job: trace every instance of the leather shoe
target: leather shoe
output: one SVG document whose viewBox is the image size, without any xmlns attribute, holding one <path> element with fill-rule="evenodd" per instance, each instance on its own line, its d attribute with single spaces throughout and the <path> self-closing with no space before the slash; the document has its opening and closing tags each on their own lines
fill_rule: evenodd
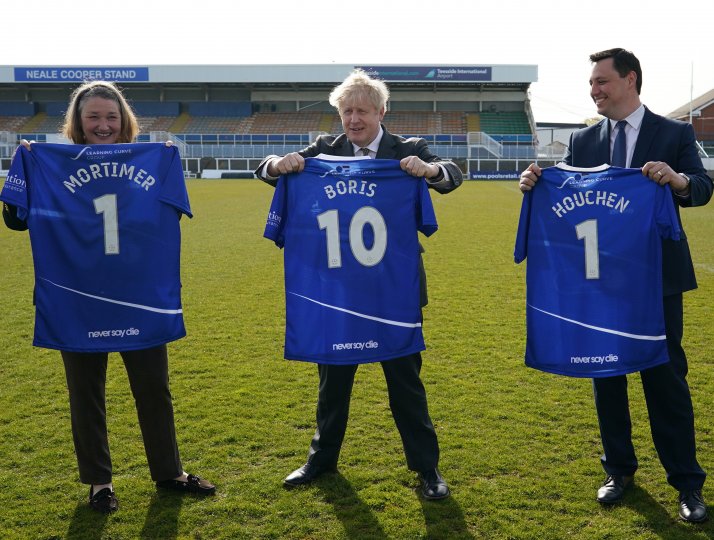
<svg viewBox="0 0 714 540">
<path fill-rule="evenodd" d="M 167 489 L 184 492 L 192 493 L 200 495 L 212 495 L 215 493 L 216 489 L 215 485 L 197 476 L 188 473 L 186 481 L 172 479 L 168 480 L 158 481 L 156 483 L 157 488 Z"/>
<path fill-rule="evenodd" d="M 693 523 L 701 523 L 707 519 L 707 508 L 703 499 L 701 490 L 692 490 L 690 491 L 684 491 L 679 493 L 679 515 L 682 520 Z"/>
<path fill-rule="evenodd" d="M 92 494 L 93 487 L 90 485 L 89 500 L 89 506 L 96 511 L 107 514 L 118 510 L 119 504 L 114 491 L 107 487 L 100 490 L 96 493 Z"/>
<path fill-rule="evenodd" d="M 625 491 L 633 482 L 633 476 L 613 475 L 608 475 L 602 485 L 598 490 L 597 495 L 597 501 L 603 504 L 613 504 L 621 501 Z"/>
<path fill-rule="evenodd" d="M 297 469 L 287 476 L 283 481 L 284 486 L 289 487 L 295 487 L 308 484 L 321 475 L 326 472 L 331 472 L 336 470 L 336 467 L 323 467 L 308 461 L 301 467 Z"/>
<path fill-rule="evenodd" d="M 450 495 L 450 491 L 444 479 L 441 475 L 437 468 L 431 470 L 418 473 L 421 484 L 421 492 L 424 498 L 428 500 L 437 500 L 446 498 Z"/>
</svg>

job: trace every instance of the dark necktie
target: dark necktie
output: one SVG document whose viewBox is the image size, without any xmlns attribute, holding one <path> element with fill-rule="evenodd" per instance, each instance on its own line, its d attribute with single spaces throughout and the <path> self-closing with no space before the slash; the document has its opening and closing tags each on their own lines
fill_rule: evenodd
<svg viewBox="0 0 714 540">
<path fill-rule="evenodd" d="M 616 127 L 618 131 L 615 138 L 612 154 L 611 165 L 621 167 L 626 167 L 627 153 L 627 145 L 625 129 L 627 122 L 623 120 L 617 122 Z"/>
<path fill-rule="evenodd" d="M 363 156 L 369 156 L 370 152 L 369 148 L 363 148 L 359 149 L 361 150 Z"/>
</svg>

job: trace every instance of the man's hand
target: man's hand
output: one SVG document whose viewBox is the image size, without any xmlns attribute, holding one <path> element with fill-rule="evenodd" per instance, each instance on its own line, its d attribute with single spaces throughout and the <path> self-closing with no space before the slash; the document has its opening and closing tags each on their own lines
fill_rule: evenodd
<svg viewBox="0 0 714 540">
<path fill-rule="evenodd" d="M 305 164 L 304 158 L 297 152 L 287 154 L 281 158 L 275 158 L 268 163 L 266 170 L 267 174 L 272 177 L 277 177 L 281 175 L 297 172 L 301 172 L 304 168 Z"/>
<path fill-rule="evenodd" d="M 440 167 L 438 165 L 427 163 L 416 156 L 409 156 L 400 160 L 400 166 L 402 170 L 415 177 L 433 178 L 438 176 L 441 171 Z"/>
<path fill-rule="evenodd" d="M 532 163 L 520 174 L 519 189 L 524 193 L 531 190 L 535 185 L 538 180 L 538 178 L 541 174 L 541 168 L 534 163 Z"/>
<path fill-rule="evenodd" d="M 669 183 L 672 190 L 680 195 L 687 195 L 689 192 L 689 182 L 686 177 L 676 172 L 665 162 L 647 162 L 642 168 L 642 174 L 648 177 L 660 185 L 664 185 Z"/>
</svg>

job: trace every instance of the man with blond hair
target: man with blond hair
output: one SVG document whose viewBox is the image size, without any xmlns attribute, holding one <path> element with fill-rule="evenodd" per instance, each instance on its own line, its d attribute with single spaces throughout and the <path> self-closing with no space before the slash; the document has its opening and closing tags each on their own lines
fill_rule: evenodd
<svg viewBox="0 0 714 540">
<path fill-rule="evenodd" d="M 401 169 L 417 178 L 425 178 L 428 186 L 440 193 L 449 193 L 462 183 L 462 173 L 456 164 L 432 154 L 425 140 L 420 138 L 405 138 L 389 133 L 382 123 L 389 97 L 389 91 L 385 82 L 369 77 L 363 70 L 355 70 L 330 93 L 329 102 L 339 112 L 344 132 L 337 136 L 323 135 L 307 148 L 282 156 L 267 156 L 256 169 L 256 176 L 275 187 L 279 176 L 303 171 L 306 158 L 324 154 L 343 157 L 366 156 L 370 158 L 399 160 Z M 438 468 L 439 450 L 436 433 L 429 415 L 425 390 L 420 377 L 422 360 L 419 352 L 403 357 L 381 362 L 387 383 L 390 407 L 401 436 L 409 468 L 419 473 L 422 494 L 427 499 L 443 499 L 451 493 Z M 307 484 L 323 473 L 335 470 L 347 424 L 352 386 L 358 365 L 318 364 L 319 390 L 317 409 L 317 427 L 309 449 L 307 462 L 285 478 L 284 484 L 289 487 Z M 420 263 L 421 306 L 427 304 L 425 273 Z"/>
</svg>

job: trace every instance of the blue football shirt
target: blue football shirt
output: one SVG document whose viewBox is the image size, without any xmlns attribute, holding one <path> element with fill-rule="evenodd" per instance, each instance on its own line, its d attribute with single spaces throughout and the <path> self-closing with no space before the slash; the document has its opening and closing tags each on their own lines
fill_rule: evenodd
<svg viewBox="0 0 714 540">
<path fill-rule="evenodd" d="M 304 172 L 280 177 L 271 206 L 264 235 L 284 249 L 286 309 L 285 358 L 329 364 L 354 364 L 386 360 L 405 356 L 425 349 L 422 331 L 419 286 L 419 256 L 418 230 L 428 236 L 437 230 L 437 224 L 426 182 L 406 174 L 395 160 L 326 160 L 307 158 Z"/>
<path fill-rule="evenodd" d="M 661 238 L 679 239 L 680 230 L 669 186 L 660 186 L 642 175 L 641 170 L 603 166 L 592 169 L 581 169 L 560 165 L 544 169 L 534 189 L 524 194 L 514 254 L 517 263 L 527 258 L 527 339 L 525 361 L 528 366 L 548 372 L 577 377 L 601 377 L 625 374 L 668 362 L 663 312 Z"/>
<path fill-rule="evenodd" d="M 185 333 L 180 296 L 180 214 L 191 215 L 178 149 L 157 143 L 104 145 L 89 146 L 35 143 L 30 151 L 19 147 L 0 195 L 0 199 L 18 208 L 18 217 L 27 221 L 34 260 L 36 309 L 34 342 L 36 346 L 75 352 L 108 352 L 149 348 L 183 337 Z"/>
</svg>

